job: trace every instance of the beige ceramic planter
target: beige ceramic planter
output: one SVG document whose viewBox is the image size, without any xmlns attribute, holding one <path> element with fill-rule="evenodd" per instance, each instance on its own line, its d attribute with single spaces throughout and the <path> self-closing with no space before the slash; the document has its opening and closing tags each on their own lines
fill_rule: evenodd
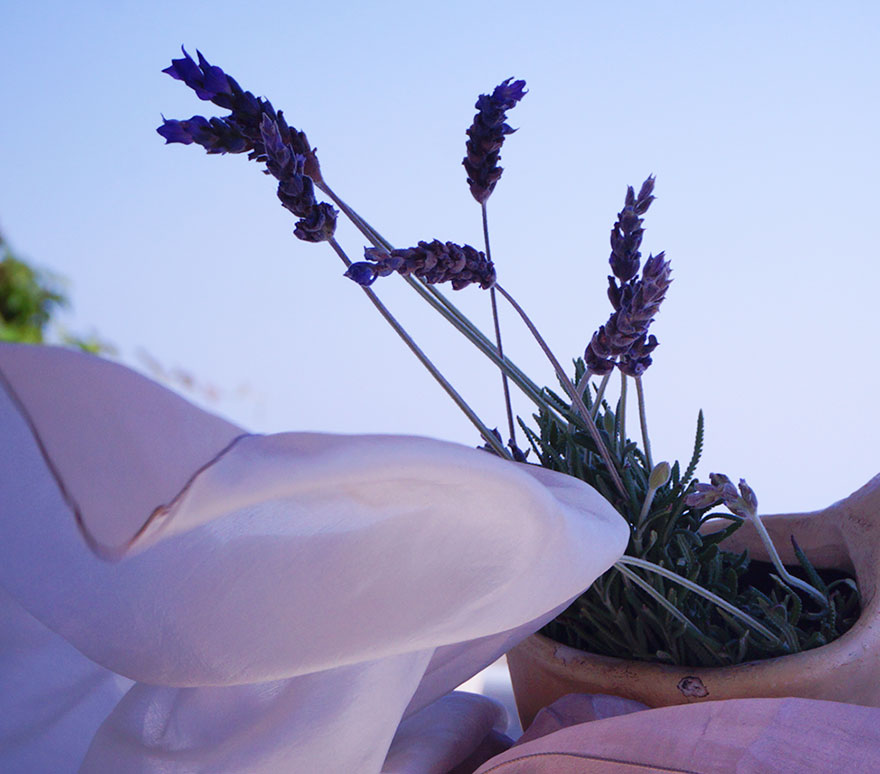
<svg viewBox="0 0 880 774">
<path fill-rule="evenodd" d="M 862 615 L 850 631 L 827 646 L 788 656 L 718 668 L 689 668 L 624 660 L 596 655 L 563 646 L 536 633 L 506 655 L 522 726 L 526 729 L 541 708 L 569 693 L 602 693 L 633 699 L 653 707 L 732 698 L 793 696 L 838 701 L 880 707 L 880 598 L 876 593 L 880 576 L 880 474 L 855 493 L 824 510 L 805 514 L 768 516 L 763 520 L 784 562 L 796 563 L 789 536 L 793 534 L 816 567 L 854 570 L 862 597 Z M 747 547 L 754 559 L 768 559 L 754 530 L 746 523 L 725 545 L 734 551 Z"/>
</svg>

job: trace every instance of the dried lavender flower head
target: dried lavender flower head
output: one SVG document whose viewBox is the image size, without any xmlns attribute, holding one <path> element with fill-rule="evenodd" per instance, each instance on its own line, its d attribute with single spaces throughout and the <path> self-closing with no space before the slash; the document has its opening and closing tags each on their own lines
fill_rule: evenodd
<svg viewBox="0 0 880 774">
<path fill-rule="evenodd" d="M 162 71 L 174 78 L 182 81 L 193 90 L 200 99 L 207 101 L 212 101 L 224 108 L 230 108 L 233 95 L 232 86 L 234 82 L 219 67 L 210 65 L 201 53 L 197 50 L 198 64 L 193 60 L 184 47 L 180 47 L 185 57 L 178 59 L 172 59 L 172 65 Z"/>
<path fill-rule="evenodd" d="M 472 194 L 476 201 L 482 204 L 487 201 L 504 170 L 498 164 L 500 152 L 505 136 L 517 131 L 506 124 L 506 112 L 515 106 L 525 94 L 525 81 L 509 78 L 496 87 L 491 95 L 481 94 L 475 104 L 478 111 L 471 126 L 467 131 L 468 139 L 466 146 L 467 154 L 463 161 L 468 176 L 467 180 Z"/>
<path fill-rule="evenodd" d="M 732 513 L 744 519 L 757 514 L 758 502 L 754 491 L 744 479 L 740 479 L 738 489 L 725 474 L 710 473 L 710 484 L 705 484 L 698 481 L 694 483 L 693 491 L 686 497 L 685 502 L 689 507 L 698 508 L 707 508 L 722 502 Z"/>
<path fill-rule="evenodd" d="M 640 247 L 643 233 L 642 218 L 653 200 L 654 176 L 648 176 L 637 195 L 632 187 L 628 188 L 624 205 L 611 232 L 611 256 L 609 260 L 614 276 L 609 276 L 608 296 L 614 310 L 608 321 L 596 331 L 585 351 L 585 362 L 591 373 L 604 376 L 616 365 L 625 375 L 640 377 L 652 363 L 651 353 L 659 345 L 656 337 L 647 333 L 671 283 L 671 268 L 663 253 L 647 258 L 639 278 L 638 273 L 641 261 Z"/>
<path fill-rule="evenodd" d="M 303 241 L 318 242 L 330 239 L 335 231 L 337 211 L 327 203 L 318 203 L 315 197 L 313 179 L 306 173 L 307 169 L 316 175 L 320 184 L 320 172 L 315 155 L 304 133 L 289 126 L 281 111 L 276 111 L 270 102 L 242 89 L 237 82 L 220 68 L 210 64 L 199 51 L 197 64 L 183 48 L 184 57 L 172 60 L 172 65 L 163 71 L 193 89 L 198 97 L 231 111 L 228 116 L 207 118 L 196 115 L 187 120 L 164 119 L 157 131 L 168 143 L 199 144 L 210 154 L 238 153 L 247 152 L 249 159 L 265 163 L 268 172 L 278 180 L 277 194 L 283 205 L 300 219 L 296 224 L 294 234 Z"/>
<path fill-rule="evenodd" d="M 353 263 L 344 275 L 364 286 L 369 286 L 380 276 L 386 276 L 394 272 L 406 276 L 413 274 L 431 285 L 449 281 L 455 291 L 473 284 L 479 284 L 481 288 L 487 289 L 494 285 L 496 278 L 494 265 L 483 253 L 470 246 L 435 240 L 429 243 L 421 240 L 416 247 L 388 251 L 378 248 L 365 248 L 366 261 Z"/>
</svg>

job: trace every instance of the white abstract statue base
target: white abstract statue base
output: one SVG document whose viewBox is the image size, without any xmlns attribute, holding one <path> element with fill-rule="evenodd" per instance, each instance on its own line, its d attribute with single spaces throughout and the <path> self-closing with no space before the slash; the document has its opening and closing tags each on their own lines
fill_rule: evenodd
<svg viewBox="0 0 880 774">
<path fill-rule="evenodd" d="M 61 349 L 0 344 L 0 707 L 0 771 L 11 774 L 124 772 L 128 774 L 326 772 L 445 772 L 467 756 L 493 727 L 504 727 L 498 707 L 482 697 L 442 697 L 555 615 L 617 559 L 628 540 L 626 524 L 593 489 L 574 479 L 454 444 L 412 436 L 250 435 L 117 364 Z"/>
</svg>

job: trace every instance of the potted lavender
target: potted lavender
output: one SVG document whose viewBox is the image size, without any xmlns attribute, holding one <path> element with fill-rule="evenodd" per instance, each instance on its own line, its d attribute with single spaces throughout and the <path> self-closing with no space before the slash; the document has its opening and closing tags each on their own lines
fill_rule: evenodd
<svg viewBox="0 0 880 774">
<path fill-rule="evenodd" d="M 671 285 L 671 267 L 663 253 L 642 257 L 643 222 L 654 198 L 654 177 L 628 190 L 611 232 L 610 314 L 569 369 L 564 368 L 515 298 L 499 283 L 491 256 L 486 204 L 502 174 L 498 154 L 511 129 L 505 115 L 526 95 L 525 81 L 509 79 L 476 101 L 477 112 L 467 133 L 465 169 L 471 193 L 482 210 L 484 249 L 435 240 L 397 249 L 329 187 L 306 135 L 290 126 L 268 100 L 255 96 L 198 53 L 198 62 L 185 53 L 164 71 L 228 113 L 222 117 L 164 120 L 158 131 L 168 143 L 198 144 L 210 154 L 246 154 L 275 179 L 278 200 L 297 218 L 294 233 L 301 241 L 327 244 L 345 265 L 345 276 L 362 286 L 364 294 L 471 421 L 486 451 L 521 464 L 536 464 L 580 478 L 596 488 L 629 524 L 631 536 L 625 555 L 548 626 L 508 655 L 524 724 L 543 705 L 572 690 L 611 693 L 641 700 L 651 705 L 740 696 L 796 695 L 880 705 L 880 688 L 868 653 L 880 654 L 880 640 L 871 631 L 877 568 L 875 514 L 880 512 L 880 484 L 876 480 L 844 502 L 816 514 L 762 519 L 753 489 L 714 472 L 703 484 L 694 478 L 704 445 L 704 417 L 698 416 L 694 447 L 685 464 L 652 458 L 643 381 L 658 342 L 649 329 Z M 509 441 L 482 421 L 389 311 L 374 288 L 390 281 L 403 281 L 500 370 Z M 504 353 L 497 311 L 500 301 L 511 305 L 545 353 L 559 379 L 557 387 L 539 387 Z M 478 329 L 438 288 L 445 283 L 457 291 L 472 286 L 488 292 L 495 323 L 491 336 Z M 340 213 L 355 225 L 367 243 L 361 260 L 353 261 L 334 235 Z M 535 405 L 532 418 L 514 418 L 510 403 L 510 389 L 518 389 Z"/>
</svg>

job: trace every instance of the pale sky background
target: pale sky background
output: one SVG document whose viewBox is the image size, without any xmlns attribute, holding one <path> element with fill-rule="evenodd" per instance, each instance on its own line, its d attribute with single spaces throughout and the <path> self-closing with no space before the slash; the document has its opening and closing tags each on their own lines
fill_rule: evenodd
<svg viewBox="0 0 880 774">
<path fill-rule="evenodd" d="M 527 79 L 529 94 L 509 115 L 518 130 L 502 149 L 505 174 L 488 205 L 499 281 L 522 302 L 564 363 L 577 356 L 611 310 L 605 297 L 609 233 L 627 186 L 656 173 L 658 199 L 647 216 L 644 252 L 666 250 L 676 278 L 653 329 L 661 343 L 645 380 L 655 459 L 689 458 L 698 408 L 705 410 L 707 431 L 702 476 L 713 470 L 750 480 L 766 512 L 817 509 L 851 492 L 880 469 L 876 318 L 880 252 L 873 234 L 878 182 L 878 43 L 880 4 L 873 2 L 443 2 L 173 2 L 0 0 L 0 228 L 17 252 L 67 277 L 74 306 L 64 322 L 80 333 L 95 331 L 118 346 L 123 361 L 142 369 L 137 352 L 144 349 L 168 368 L 182 367 L 224 394 L 209 407 L 257 431 L 305 430 L 420 434 L 477 445 L 476 433 L 376 313 L 327 246 L 302 243 L 291 235 L 294 219 L 276 203 L 273 182 L 242 156 L 210 157 L 195 146 L 166 146 L 154 130 L 162 119 L 224 113 L 161 72 L 185 43 L 277 107 L 317 145 L 327 181 L 399 247 L 434 238 L 481 245 L 479 206 L 470 198 L 461 161 L 476 97 L 510 76 Z M 378 282 L 375 288 L 490 426 L 504 424 L 498 374 L 396 277 Z M 552 373 L 512 313 L 503 317 L 507 352 L 540 383 L 554 383 Z M 453 296 L 488 325 L 488 295 L 471 288 Z M 345 227 L 340 240 L 356 261 L 364 245 L 358 234 Z"/>
</svg>

